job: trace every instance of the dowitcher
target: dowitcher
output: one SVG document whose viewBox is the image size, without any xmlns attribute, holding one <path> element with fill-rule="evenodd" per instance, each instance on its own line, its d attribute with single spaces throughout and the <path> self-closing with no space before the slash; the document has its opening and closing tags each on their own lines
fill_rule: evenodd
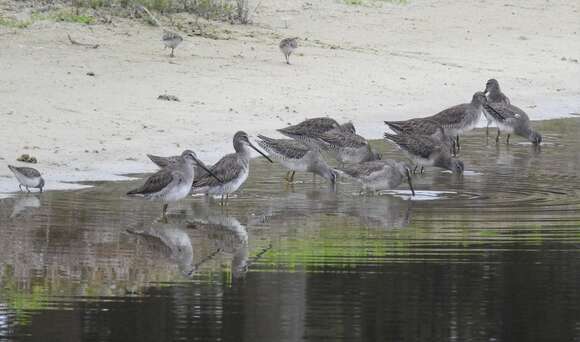
<svg viewBox="0 0 580 342">
<path fill-rule="evenodd" d="M 161 168 L 164 168 L 168 166 L 175 165 L 181 162 L 181 156 L 173 156 L 165 157 L 148 154 L 147 153 L 147 157 L 154 163 Z M 192 167 L 194 167 L 194 179 L 198 179 L 208 174 L 207 173 L 204 168 L 197 164 Z M 207 168 L 211 168 L 211 165 L 205 164 Z"/>
<path fill-rule="evenodd" d="M 163 36 L 162 37 L 162 41 L 164 44 L 166 48 L 170 48 L 171 50 L 170 57 L 174 57 L 174 51 L 176 47 L 183 41 L 183 39 L 180 35 L 175 32 L 164 30 Z"/>
<path fill-rule="evenodd" d="M 348 164 L 337 169 L 339 173 L 357 181 L 362 185 L 364 190 L 376 191 L 392 189 L 397 187 L 406 180 L 414 197 L 415 193 L 414 188 L 412 183 L 411 172 L 405 163 L 392 160 L 376 160 L 374 161 L 369 161 L 356 164 Z"/>
<path fill-rule="evenodd" d="M 222 181 L 212 173 L 197 157 L 193 151 L 189 150 L 185 150 L 181 155 L 181 161 L 173 165 L 164 168 L 149 177 L 142 186 L 127 193 L 129 197 L 142 197 L 150 200 L 163 202 L 163 216 L 165 217 L 169 203 L 178 201 L 184 198 L 190 193 L 192 184 L 194 179 L 194 171 L 193 164 L 199 165 L 206 170 L 210 176 L 215 178 L 218 183 Z"/>
<path fill-rule="evenodd" d="M 328 165 L 318 150 L 312 149 L 296 140 L 290 139 L 274 139 L 258 134 L 258 138 L 262 140 L 257 142 L 272 158 L 278 161 L 281 165 L 290 170 L 285 177 L 288 182 L 293 182 L 295 171 L 308 172 L 318 175 L 334 184 L 336 181 L 336 174 Z"/>
<path fill-rule="evenodd" d="M 404 121 L 384 121 L 387 126 L 393 131 L 398 134 L 419 135 L 425 135 L 449 144 L 451 150 L 454 155 L 456 154 L 454 147 L 453 138 L 446 133 L 442 125 L 433 119 L 425 118 L 415 118 Z"/>
<path fill-rule="evenodd" d="M 224 195 L 227 202 L 229 195 L 237 190 L 246 180 L 249 174 L 250 148 L 254 149 L 272 163 L 272 160 L 250 142 L 248 135 L 244 131 L 239 131 L 234 135 L 233 142 L 235 153 L 229 154 L 221 158 L 210 170 L 224 182 L 216 181 L 213 177 L 205 176 L 193 182 L 193 193 L 204 193 L 210 195 L 217 195 L 221 196 L 222 204 L 224 203 Z"/>
<path fill-rule="evenodd" d="M 483 106 L 486 102 L 486 98 L 483 92 L 476 92 L 473 96 L 471 102 L 458 105 L 448 108 L 428 118 L 436 121 L 442 125 L 448 135 L 452 136 L 456 136 L 456 146 L 459 151 L 460 147 L 459 140 L 459 135 L 474 128 L 477 124 L 482 114 Z"/>
<path fill-rule="evenodd" d="M 288 38 L 282 39 L 280 43 L 279 42 L 279 47 L 285 58 L 287 64 L 290 64 L 289 60 L 290 56 L 293 52 L 298 46 L 298 37 L 294 37 L 292 38 Z"/>
<path fill-rule="evenodd" d="M 31 188 L 39 188 L 42 193 L 45 183 L 39 171 L 33 168 L 27 167 L 19 167 L 8 165 L 8 167 L 14 174 L 19 182 L 18 186 L 21 192 L 23 185 L 29 193 Z"/>
<path fill-rule="evenodd" d="M 295 125 L 290 126 L 277 130 L 281 133 L 286 136 L 300 141 L 308 145 L 308 147 L 315 149 L 319 149 L 319 146 L 315 139 L 324 133 L 333 130 L 350 132 L 354 134 L 355 130 L 354 125 L 350 122 L 341 125 L 334 119 L 326 117 L 319 117 L 317 118 L 307 119 Z"/>
<path fill-rule="evenodd" d="M 527 139 L 535 145 L 539 145 L 542 141 L 542 135 L 531 128 L 529 116 L 521 109 L 513 105 L 504 103 L 489 103 L 484 105 L 485 110 L 490 114 L 494 116 L 494 118 L 498 125 L 498 133 L 496 138 L 496 142 L 499 142 L 500 132 L 503 131 L 507 133 L 506 143 L 509 144 L 511 132 Z"/>
<path fill-rule="evenodd" d="M 510 104 L 509 98 L 502 92 L 500 88 L 499 83 L 496 79 L 490 79 L 486 82 L 486 86 L 483 94 L 486 94 L 487 99 L 487 103 L 501 103 Z M 489 136 L 489 127 L 491 123 L 496 122 L 495 117 L 491 114 L 487 113 L 484 107 L 483 113 L 486 118 L 487 122 L 486 131 L 486 136 Z M 500 131 L 498 126 L 498 135 Z"/>
<path fill-rule="evenodd" d="M 425 166 L 434 166 L 446 169 L 459 174 L 464 171 L 464 163 L 460 160 L 456 159 L 451 156 L 450 149 L 447 143 L 438 140 L 429 136 L 419 135 L 412 135 L 404 134 L 394 135 L 386 133 L 384 136 L 386 140 L 396 144 L 409 158 L 421 166 L 421 174 Z"/>
<path fill-rule="evenodd" d="M 338 161 L 342 164 L 347 163 L 357 163 L 382 159 L 380 155 L 373 150 L 366 139 L 361 136 L 342 129 L 335 129 L 319 134 L 314 141 L 319 145 L 321 149 L 333 153 Z"/>
</svg>

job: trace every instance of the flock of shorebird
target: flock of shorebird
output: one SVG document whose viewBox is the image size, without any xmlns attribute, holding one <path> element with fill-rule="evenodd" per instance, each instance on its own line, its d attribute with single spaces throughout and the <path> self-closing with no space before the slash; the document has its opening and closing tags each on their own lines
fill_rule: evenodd
<svg viewBox="0 0 580 342">
<path fill-rule="evenodd" d="M 507 96 L 501 92 L 498 81 L 490 78 L 483 92 L 476 92 L 470 102 L 448 108 L 430 117 L 416 118 L 405 121 L 384 121 L 395 134 L 384 133 L 385 140 L 394 144 L 405 153 L 412 163 L 381 158 L 380 154 L 374 151 L 367 140 L 356 133 L 354 125 L 350 122 L 341 125 L 332 118 L 324 117 L 310 119 L 278 130 L 282 134 L 291 139 L 275 139 L 258 134 L 258 143 L 266 153 L 254 146 L 245 132 L 239 131 L 232 137 L 235 153 L 227 154 L 211 167 L 206 166 L 192 150 L 185 150 L 180 156 L 164 157 L 147 155 L 161 169 L 148 178 L 142 186 L 127 193 L 129 197 L 142 197 L 163 203 L 163 216 L 165 216 L 169 203 L 178 201 L 192 194 L 203 194 L 220 197 L 222 205 L 227 203 L 229 195 L 237 191 L 249 176 L 251 147 L 271 162 L 275 160 L 289 170 L 286 176 L 287 182 L 293 182 L 295 172 L 309 172 L 324 178 L 334 185 L 339 175 L 360 182 L 364 191 L 374 191 L 392 189 L 406 181 L 414 197 L 415 193 L 412 183 L 412 176 L 420 166 L 422 174 L 425 166 L 435 166 L 460 174 L 464 171 L 464 163 L 456 157 L 461 147 L 459 137 L 463 133 L 474 128 L 483 115 L 488 121 L 488 137 L 490 124 L 494 122 L 498 126 L 497 143 L 501 132 L 507 133 L 506 141 L 509 145 L 510 134 L 514 134 L 525 138 L 535 145 L 542 143 L 542 136 L 531 128 L 529 116 L 521 109 L 511 104 Z M 40 173 L 33 168 L 9 166 L 19 182 L 20 189 L 40 188 L 41 193 L 45 183 Z M 331 167 L 322 155 L 327 153 L 334 156 L 339 163 L 338 167 Z"/>
</svg>

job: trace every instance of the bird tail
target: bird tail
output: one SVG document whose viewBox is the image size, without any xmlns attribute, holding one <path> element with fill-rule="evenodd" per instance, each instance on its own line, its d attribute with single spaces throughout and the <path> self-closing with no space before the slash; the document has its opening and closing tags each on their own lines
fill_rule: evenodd
<svg viewBox="0 0 580 342">
<path fill-rule="evenodd" d="M 488 104 L 484 104 L 483 106 L 486 112 L 490 115 L 495 119 L 499 121 L 504 121 L 505 119 L 505 117 L 491 106 Z"/>
<path fill-rule="evenodd" d="M 401 123 L 402 122 L 394 121 L 384 121 L 384 122 L 390 129 L 396 133 L 400 133 L 402 132 Z"/>
<path fill-rule="evenodd" d="M 168 166 L 168 163 L 166 159 L 162 157 L 149 154 L 147 154 L 147 157 L 154 163 L 158 166 L 160 167 L 164 167 Z"/>
</svg>

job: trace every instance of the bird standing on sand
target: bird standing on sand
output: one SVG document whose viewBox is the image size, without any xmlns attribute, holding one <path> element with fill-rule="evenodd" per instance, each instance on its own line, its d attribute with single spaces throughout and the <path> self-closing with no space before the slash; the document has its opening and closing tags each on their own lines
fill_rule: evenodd
<svg viewBox="0 0 580 342">
<path fill-rule="evenodd" d="M 171 165 L 175 165 L 181 162 L 181 156 L 173 156 L 165 157 L 148 154 L 147 153 L 147 157 L 154 163 L 161 168 L 164 168 Z M 208 174 L 207 173 L 204 168 L 196 163 L 193 167 L 194 167 L 194 179 L 198 179 Z M 211 165 L 205 164 L 206 168 L 211 168 Z"/>
<path fill-rule="evenodd" d="M 510 100 L 501 90 L 498 81 L 495 79 L 490 79 L 486 82 L 486 86 L 484 92 L 487 98 L 487 103 L 499 103 L 510 104 Z M 495 117 L 484 109 L 483 113 L 487 120 L 486 132 L 486 136 L 489 136 L 489 127 L 492 122 L 496 121 Z M 498 126 L 498 134 L 501 132 Z"/>
<path fill-rule="evenodd" d="M 398 187 L 405 179 L 408 183 L 413 197 L 415 193 L 409 169 L 405 163 L 392 160 L 377 160 L 375 161 L 369 161 L 356 164 L 349 164 L 336 169 L 340 174 L 356 180 L 362 185 L 364 190 L 368 190 L 372 191 L 392 189 Z"/>
<path fill-rule="evenodd" d="M 171 50 L 170 57 L 174 57 L 174 51 L 177 47 L 183 40 L 183 38 L 178 34 L 174 32 L 166 30 L 165 29 L 162 38 L 162 42 L 164 43 L 165 47 L 166 48 L 170 48 Z"/>
<path fill-rule="evenodd" d="M 42 193 L 45 183 L 39 171 L 33 168 L 27 167 L 19 167 L 8 165 L 8 167 L 14 174 L 19 182 L 19 188 L 21 192 L 23 185 L 29 193 L 31 188 L 39 188 Z"/>
<path fill-rule="evenodd" d="M 298 37 L 293 37 L 295 38 L 288 38 L 282 39 L 280 43 L 279 42 L 279 47 L 285 58 L 287 64 L 290 64 L 289 59 L 290 56 L 293 52 L 298 46 Z"/>
<path fill-rule="evenodd" d="M 460 150 L 459 135 L 474 128 L 477 124 L 482 114 L 483 106 L 486 102 L 486 98 L 483 92 L 476 92 L 473 96 L 471 102 L 458 105 L 448 108 L 428 118 L 438 122 L 444 128 L 446 133 L 451 136 L 456 136 L 456 149 Z"/>
<path fill-rule="evenodd" d="M 531 128 L 530 124 L 530 120 L 527 114 L 521 109 L 513 105 L 504 103 L 494 103 L 490 103 L 483 105 L 486 112 L 493 116 L 498 125 L 498 133 L 496 138 L 496 142 L 499 142 L 500 136 L 500 132 L 503 131 L 507 133 L 506 143 L 509 144 L 510 134 L 513 133 L 527 139 L 535 145 L 539 145 L 542 141 L 542 135 Z"/>
<path fill-rule="evenodd" d="M 250 142 L 247 133 L 239 131 L 234 135 L 233 142 L 235 153 L 229 154 L 221 158 L 210 170 L 214 174 L 224 182 L 217 182 L 214 178 L 207 176 L 198 179 L 193 182 L 192 189 L 193 193 L 202 193 L 210 195 L 217 195 L 221 196 L 221 202 L 224 203 L 224 196 L 227 202 L 229 195 L 234 192 L 245 182 L 249 175 L 250 153 L 250 148 L 255 150 L 271 162 L 274 162 Z"/>
<path fill-rule="evenodd" d="M 329 166 L 323 158 L 319 151 L 310 148 L 298 141 L 293 139 L 274 139 L 259 134 L 257 138 L 262 139 L 258 143 L 272 158 L 276 160 L 282 165 L 289 170 L 286 176 L 287 182 L 293 182 L 295 171 L 308 172 L 318 175 L 334 184 L 336 181 L 336 174 Z"/>
<path fill-rule="evenodd" d="M 165 218 L 169 202 L 176 202 L 186 197 L 190 192 L 194 177 L 194 170 L 193 165 L 196 164 L 204 168 L 209 175 L 213 177 L 220 183 L 221 179 L 217 178 L 197 157 L 193 151 L 189 150 L 185 150 L 180 156 L 181 160 L 175 164 L 167 166 L 149 177 L 141 187 L 127 192 L 127 195 L 131 197 L 142 197 L 150 200 L 163 202 L 163 215 Z"/>
<path fill-rule="evenodd" d="M 384 136 L 386 140 L 396 144 L 406 155 L 418 165 L 421 165 L 421 174 L 425 166 L 434 166 L 443 168 L 459 174 L 463 173 L 464 169 L 464 163 L 460 160 L 451 157 L 449 145 L 429 136 L 400 134 L 396 135 L 385 133 Z"/>
</svg>

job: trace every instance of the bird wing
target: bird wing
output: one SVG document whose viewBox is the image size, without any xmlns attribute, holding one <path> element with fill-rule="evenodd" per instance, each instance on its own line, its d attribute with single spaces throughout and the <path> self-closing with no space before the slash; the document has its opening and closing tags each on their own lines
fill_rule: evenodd
<svg viewBox="0 0 580 342">
<path fill-rule="evenodd" d="M 342 167 L 336 169 L 340 171 L 353 178 L 358 178 L 362 176 L 368 176 L 375 172 L 379 171 L 384 168 L 386 162 L 382 161 L 371 161 L 355 164 L 346 164 Z"/>
<path fill-rule="evenodd" d="M 339 128 L 340 126 L 334 119 L 323 117 L 319 118 L 315 118 L 306 120 L 298 124 L 280 129 L 278 131 L 283 134 L 291 137 L 297 135 L 302 135 L 319 134 L 330 130 L 335 128 Z"/>
<path fill-rule="evenodd" d="M 469 104 L 461 104 L 446 109 L 428 118 L 436 121 L 442 125 L 456 125 L 461 123 L 463 119 L 466 108 Z"/>
<path fill-rule="evenodd" d="M 178 163 L 180 156 L 162 157 L 149 154 L 147 154 L 147 157 L 154 163 L 160 167 L 166 167 L 170 165 L 174 165 Z"/>
<path fill-rule="evenodd" d="M 324 133 L 317 137 L 317 141 L 320 142 L 321 147 L 325 149 L 329 149 L 334 150 L 341 148 L 348 147 L 357 148 L 367 146 L 368 142 L 362 137 L 358 135 L 347 132 L 341 129 L 335 129 Z"/>
<path fill-rule="evenodd" d="M 270 154 L 275 154 L 279 156 L 284 158 L 295 159 L 300 159 L 304 157 L 310 150 L 308 147 L 296 140 L 290 139 L 275 139 L 267 137 L 262 135 L 258 135 L 258 138 L 262 140 L 257 143 Z"/>
<path fill-rule="evenodd" d="M 393 142 L 397 145 L 402 149 L 414 155 L 427 159 L 431 156 L 431 154 L 440 150 L 441 150 L 441 145 L 435 142 L 431 138 L 427 136 L 401 135 L 394 135 L 385 133 L 385 139 Z"/>
<path fill-rule="evenodd" d="M 525 112 L 521 109 L 513 105 L 504 103 L 489 103 L 484 105 L 484 109 L 498 121 L 507 123 L 516 121 L 517 120 L 529 120 L 529 118 Z"/>
<path fill-rule="evenodd" d="M 127 195 L 149 194 L 156 193 L 161 191 L 172 182 L 179 182 L 177 183 L 185 182 L 185 177 L 179 172 L 175 170 L 167 169 L 161 169 L 161 170 L 150 176 L 142 186 L 136 189 L 129 191 Z"/>
<path fill-rule="evenodd" d="M 28 178 L 40 177 L 41 175 L 39 171 L 33 168 L 27 167 L 20 167 L 10 166 L 9 164 L 9 168 L 14 172 L 17 172 Z"/>
<path fill-rule="evenodd" d="M 194 181 L 192 186 L 195 188 L 199 188 L 207 186 L 215 186 L 227 183 L 238 177 L 242 170 L 239 166 L 239 159 L 236 153 L 232 153 L 234 154 L 229 154 L 220 159 L 210 170 L 214 174 L 224 182 L 221 183 L 211 175 L 207 174 Z"/>
</svg>

